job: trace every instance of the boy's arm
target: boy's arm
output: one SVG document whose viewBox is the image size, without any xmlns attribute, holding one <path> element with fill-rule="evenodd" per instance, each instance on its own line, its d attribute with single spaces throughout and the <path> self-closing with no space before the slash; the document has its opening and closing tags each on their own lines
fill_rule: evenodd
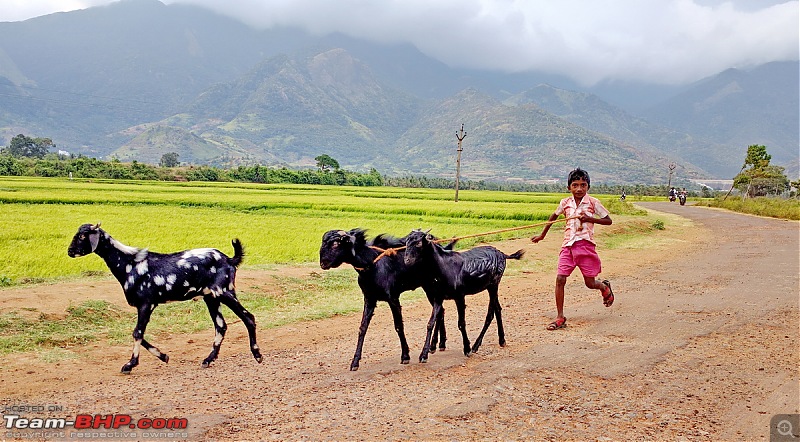
<svg viewBox="0 0 800 442">
<path fill-rule="evenodd" d="M 537 243 L 545 238 L 546 235 L 552 225 L 553 224 L 546 224 L 542 231 L 539 235 L 532 237 L 531 240 L 533 243 Z M 551 222 L 556 220 L 559 216 L 559 214 L 555 213 L 554 213 L 549 216 L 548 222 Z"/>
<path fill-rule="evenodd" d="M 580 223 L 584 223 L 589 222 L 602 225 L 612 225 L 612 220 L 608 211 L 602 204 L 598 199 L 592 198 L 593 205 L 595 214 L 590 215 L 582 215 L 579 219 Z M 606 216 L 598 217 L 593 216 L 596 215 L 601 216 L 604 212 Z"/>
<path fill-rule="evenodd" d="M 582 223 L 591 222 L 596 224 L 605 225 L 612 225 L 612 220 L 608 214 L 602 218 L 597 218 L 590 216 L 582 215 L 579 220 Z"/>
</svg>

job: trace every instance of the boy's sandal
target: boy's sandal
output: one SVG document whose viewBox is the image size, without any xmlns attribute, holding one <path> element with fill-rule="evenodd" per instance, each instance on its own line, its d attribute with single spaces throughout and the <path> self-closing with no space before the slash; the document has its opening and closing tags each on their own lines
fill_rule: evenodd
<svg viewBox="0 0 800 442">
<path fill-rule="evenodd" d="M 603 280 L 602 283 L 607 287 L 607 292 L 603 290 L 602 298 L 603 296 L 603 302 L 606 307 L 610 307 L 614 301 L 614 295 L 612 290 L 610 280 Z"/>
<path fill-rule="evenodd" d="M 559 317 L 554 321 L 550 323 L 547 327 L 547 330 L 551 330 L 550 331 L 558 329 L 565 328 L 566 326 L 566 318 L 564 317 Z"/>
</svg>

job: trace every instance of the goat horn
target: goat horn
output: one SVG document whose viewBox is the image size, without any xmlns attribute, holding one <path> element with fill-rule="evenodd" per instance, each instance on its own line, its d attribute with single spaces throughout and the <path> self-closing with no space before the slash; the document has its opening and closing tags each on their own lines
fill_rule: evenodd
<svg viewBox="0 0 800 442">
<path fill-rule="evenodd" d="M 92 230 L 96 230 L 101 226 L 101 222 L 96 223 L 93 227 L 92 225 Z"/>
</svg>

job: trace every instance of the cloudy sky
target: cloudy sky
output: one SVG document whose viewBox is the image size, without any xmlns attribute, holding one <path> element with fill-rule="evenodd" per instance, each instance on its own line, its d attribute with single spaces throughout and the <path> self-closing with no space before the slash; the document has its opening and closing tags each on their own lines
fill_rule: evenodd
<svg viewBox="0 0 800 442">
<path fill-rule="evenodd" d="M 667 84 L 682 84 L 715 74 L 730 67 L 745 68 L 777 60 L 798 60 L 800 33 L 798 0 L 408 0 L 161 0 L 164 4 L 183 3 L 199 5 L 242 20 L 255 27 L 296 26 L 320 34 L 338 31 L 356 37 L 389 43 L 410 42 L 423 52 L 452 66 L 507 71 L 534 70 L 567 75 L 587 86 L 604 81 L 627 80 Z M 1 0 L 0 21 L 18 21 L 46 14 L 107 4 L 116 0 Z"/>
</svg>

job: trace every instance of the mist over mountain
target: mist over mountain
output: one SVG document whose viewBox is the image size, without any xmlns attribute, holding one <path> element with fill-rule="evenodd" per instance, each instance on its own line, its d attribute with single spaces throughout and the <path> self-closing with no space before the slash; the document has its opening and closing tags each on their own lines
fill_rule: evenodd
<svg viewBox="0 0 800 442">
<path fill-rule="evenodd" d="M 418 173 L 452 177 L 455 163 L 456 132 L 463 122 L 468 133 L 462 159 L 462 176 L 473 179 L 508 180 L 560 179 L 574 166 L 588 167 L 598 179 L 611 182 L 663 182 L 667 163 L 676 162 L 681 177 L 732 177 L 741 166 L 748 144 L 765 144 L 775 163 L 796 170 L 798 154 L 798 62 L 771 63 L 751 70 L 729 70 L 685 87 L 601 84 L 587 90 L 562 77 L 538 73 L 511 74 L 454 69 L 428 57 L 408 44 L 382 45 L 338 35 L 314 36 L 295 29 L 254 30 L 239 22 L 191 5 L 163 4 L 156 0 L 127 0 L 106 6 L 40 17 L 20 22 L 0 23 L 0 143 L 6 145 L 15 134 L 51 137 L 61 150 L 93 156 L 156 163 L 165 152 L 179 152 L 181 162 L 224 165 L 253 163 L 313 167 L 315 155 L 330 154 L 346 168 L 393 174 Z"/>
</svg>

